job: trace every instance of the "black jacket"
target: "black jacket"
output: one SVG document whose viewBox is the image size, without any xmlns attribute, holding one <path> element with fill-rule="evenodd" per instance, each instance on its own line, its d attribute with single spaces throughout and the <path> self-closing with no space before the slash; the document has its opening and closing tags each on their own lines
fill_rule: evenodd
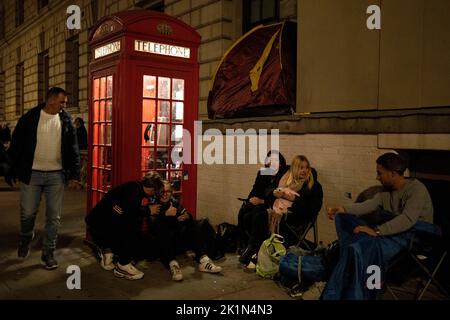
<svg viewBox="0 0 450 320">
<path fill-rule="evenodd" d="M 13 132 L 11 144 L 8 150 L 12 166 L 11 176 L 18 179 L 25 184 L 29 184 L 31 178 L 32 168 L 37 141 L 37 130 L 41 111 L 45 106 L 45 102 L 31 109 L 20 118 Z M 80 180 L 80 159 L 78 145 L 76 135 L 76 131 L 72 124 L 70 116 L 67 112 L 63 111 L 59 113 L 61 124 L 61 153 L 63 169 L 67 180 Z"/>
<path fill-rule="evenodd" d="M 142 206 L 142 201 L 146 196 L 141 181 L 130 181 L 119 185 L 110 190 L 95 206 L 85 219 L 87 225 L 92 229 L 100 233 L 108 233 L 113 234 L 117 232 L 132 233 L 139 232 L 141 228 L 143 217 L 150 213 L 147 207 Z"/>
<path fill-rule="evenodd" d="M 76 133 L 78 142 L 79 149 L 82 150 L 86 150 L 88 145 L 87 136 L 87 131 L 84 125 L 83 125 L 76 129 Z"/>
<path fill-rule="evenodd" d="M 318 214 L 322 206 L 323 200 L 323 192 L 322 187 L 317 178 L 317 171 L 312 167 L 312 172 L 314 179 L 314 184 L 311 190 L 309 190 L 306 183 L 303 186 L 299 192 L 300 197 L 296 197 L 290 209 L 291 212 L 286 216 L 286 221 L 289 225 L 298 226 L 308 222 L 312 220 L 312 218 Z"/>
</svg>

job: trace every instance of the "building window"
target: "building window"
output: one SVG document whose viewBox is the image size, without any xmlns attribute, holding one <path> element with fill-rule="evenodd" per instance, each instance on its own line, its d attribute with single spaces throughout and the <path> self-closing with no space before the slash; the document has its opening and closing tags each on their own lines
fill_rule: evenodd
<svg viewBox="0 0 450 320">
<path fill-rule="evenodd" d="M 49 1 L 47 0 L 37 0 L 38 4 L 38 10 L 39 10 L 47 6 Z"/>
<path fill-rule="evenodd" d="M 16 116 L 20 116 L 23 114 L 24 108 L 24 64 L 23 62 L 17 65 L 16 66 Z"/>
<path fill-rule="evenodd" d="M 38 55 L 38 98 L 39 102 L 44 102 L 46 97 L 46 94 L 49 88 L 49 57 L 48 50 L 46 50 Z"/>
<path fill-rule="evenodd" d="M 66 91 L 68 95 L 68 102 L 67 106 L 68 110 L 73 111 L 78 111 L 79 109 L 78 101 L 79 81 L 79 45 L 78 36 L 75 36 L 66 41 L 66 81 L 65 79 L 66 87 Z"/>
<path fill-rule="evenodd" d="M 16 27 L 20 26 L 24 21 L 24 1 L 16 1 Z"/>
<path fill-rule="evenodd" d="M 0 118 L 1 120 L 5 120 L 5 79 L 5 74 L 4 72 L 0 72 Z"/>
<path fill-rule="evenodd" d="M 260 24 L 267 24 L 279 21 L 280 4 L 280 0 L 243 0 L 243 23 L 244 33 L 248 31 L 254 27 Z"/>
<path fill-rule="evenodd" d="M 135 0 L 135 6 L 141 8 L 156 11 L 160 12 L 164 12 L 164 1 L 160 0 L 154 1 L 156 0 Z"/>
</svg>

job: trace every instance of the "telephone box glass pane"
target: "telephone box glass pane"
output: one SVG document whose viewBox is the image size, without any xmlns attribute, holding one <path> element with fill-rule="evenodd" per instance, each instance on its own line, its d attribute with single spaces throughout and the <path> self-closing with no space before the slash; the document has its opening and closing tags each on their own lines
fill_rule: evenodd
<svg viewBox="0 0 450 320">
<path fill-rule="evenodd" d="M 165 99 L 170 99 L 170 87 L 171 81 L 170 83 L 170 78 L 160 77 L 158 77 L 158 98 Z"/>
<path fill-rule="evenodd" d="M 182 151 L 182 147 L 176 146 L 178 147 L 174 147 L 171 152 L 171 169 L 182 169 L 182 159 L 183 155 Z M 176 156 L 173 156 L 174 155 Z"/>
<path fill-rule="evenodd" d="M 181 143 L 183 134 L 183 126 L 181 125 L 173 125 L 172 128 L 171 135 L 171 139 L 172 145 L 177 145 L 175 144 Z"/>
<path fill-rule="evenodd" d="M 170 174 L 170 181 L 172 184 L 173 190 L 176 191 L 181 191 L 182 173 L 182 171 L 172 171 Z"/>
<path fill-rule="evenodd" d="M 154 129 L 155 125 L 153 124 L 143 124 L 142 129 L 142 134 L 143 140 L 142 145 L 147 146 L 149 146 L 154 145 L 155 135 Z"/>
<path fill-rule="evenodd" d="M 170 110 L 170 102 L 168 101 L 158 101 L 158 122 L 169 122 Z"/>
<path fill-rule="evenodd" d="M 172 122 L 181 123 L 183 122 L 183 108 L 184 110 L 183 102 L 173 102 L 172 105 Z"/>
<path fill-rule="evenodd" d="M 107 170 L 106 172 L 105 170 L 105 189 L 103 190 L 108 191 L 111 189 L 112 184 L 111 171 Z"/>
<path fill-rule="evenodd" d="M 153 168 L 148 165 L 152 156 L 152 150 L 149 148 L 143 148 L 142 151 L 142 161 L 141 166 L 142 170 L 146 171 Z"/>
<path fill-rule="evenodd" d="M 107 90 L 106 88 L 107 93 L 107 97 L 110 98 L 112 97 L 112 76 L 108 76 L 107 79 Z"/>
<path fill-rule="evenodd" d="M 101 98 L 106 98 L 106 77 L 102 77 L 101 79 L 100 77 L 100 98 L 103 99 Z"/>
<path fill-rule="evenodd" d="M 98 147 L 98 161 L 96 165 L 97 167 L 101 167 L 103 166 L 104 156 L 104 152 L 103 147 Z"/>
<path fill-rule="evenodd" d="M 100 124 L 99 140 L 99 144 L 102 145 L 104 145 L 105 141 L 105 126 L 104 124 Z"/>
<path fill-rule="evenodd" d="M 94 145 L 93 150 L 92 165 L 95 166 L 99 165 L 98 164 L 98 148 L 99 147 L 95 146 Z"/>
<path fill-rule="evenodd" d="M 155 100 L 145 99 L 143 101 L 143 112 L 142 121 L 145 122 L 154 122 L 155 120 Z"/>
<path fill-rule="evenodd" d="M 157 145 L 160 146 L 168 146 L 169 144 L 169 125 L 162 124 L 158 124 L 157 127 Z"/>
<path fill-rule="evenodd" d="M 112 102 L 113 101 L 109 100 L 105 103 L 107 103 L 106 110 L 106 121 L 110 122 L 111 120 L 112 122 Z"/>
<path fill-rule="evenodd" d="M 99 131 L 99 124 L 93 124 L 93 145 L 95 145 L 99 144 L 99 139 L 98 135 Z"/>
<path fill-rule="evenodd" d="M 154 76 L 144 75 L 143 80 L 143 97 L 154 98 L 156 98 L 156 77 Z"/>
<path fill-rule="evenodd" d="M 184 100 L 184 80 L 182 79 L 173 79 L 173 80 L 172 99 L 177 100 Z"/>
<path fill-rule="evenodd" d="M 106 124 L 106 143 L 107 145 L 111 145 L 112 141 L 112 127 L 109 123 L 107 126 Z"/>
<path fill-rule="evenodd" d="M 167 169 L 167 165 L 169 157 L 169 152 L 168 148 L 158 148 L 157 157 L 157 169 Z"/>
<path fill-rule="evenodd" d="M 112 151 L 111 147 L 107 147 L 109 148 L 106 148 L 106 156 L 105 154 L 106 162 L 106 166 L 107 168 L 111 168 L 112 162 Z"/>
<path fill-rule="evenodd" d="M 100 170 L 99 168 L 98 172 L 97 187 L 98 190 L 102 190 L 103 180 L 103 170 Z"/>
<path fill-rule="evenodd" d="M 97 101 L 95 101 L 93 105 L 93 121 L 95 122 L 99 121 L 99 102 Z"/>
<path fill-rule="evenodd" d="M 105 101 L 101 101 L 100 104 L 99 121 L 105 121 Z"/>
<path fill-rule="evenodd" d="M 98 78 L 94 80 L 93 89 L 93 98 L 96 100 L 100 99 L 99 98 L 99 93 L 100 83 Z"/>
</svg>

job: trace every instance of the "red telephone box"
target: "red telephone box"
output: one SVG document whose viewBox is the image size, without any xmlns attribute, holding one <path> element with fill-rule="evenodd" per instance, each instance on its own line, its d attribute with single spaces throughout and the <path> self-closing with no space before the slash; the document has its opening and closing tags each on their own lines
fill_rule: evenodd
<svg viewBox="0 0 450 320">
<path fill-rule="evenodd" d="M 94 27 L 89 38 L 90 55 L 89 74 L 89 121 L 88 178 L 88 212 L 111 187 L 126 181 L 141 179 L 145 172 L 155 170 L 174 185 L 175 195 L 179 197 L 186 209 L 195 214 L 196 210 L 196 167 L 193 161 L 189 164 L 178 161 L 172 155 L 173 150 L 183 152 L 181 141 L 184 128 L 190 131 L 193 140 L 194 123 L 198 115 L 199 68 L 197 58 L 200 36 L 195 30 L 180 20 L 158 12 L 137 10 L 118 13 L 101 19 Z"/>
</svg>

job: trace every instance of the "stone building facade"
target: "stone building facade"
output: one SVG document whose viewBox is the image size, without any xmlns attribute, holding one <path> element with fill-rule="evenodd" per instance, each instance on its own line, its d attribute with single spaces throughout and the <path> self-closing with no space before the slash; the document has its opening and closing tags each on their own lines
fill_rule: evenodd
<svg viewBox="0 0 450 320">
<path fill-rule="evenodd" d="M 382 3 L 378 0 L 289 0 L 267 1 L 275 6 L 263 9 L 261 1 L 217 0 L 169 0 L 161 1 L 139 0 L 26 0 L 22 1 L 4 0 L 0 5 L 0 120 L 14 124 L 20 115 L 41 101 L 46 88 L 53 86 L 65 87 L 69 93 L 69 112 L 87 120 L 88 90 L 87 78 L 89 56 L 87 43 L 89 31 L 101 17 L 121 11 L 144 8 L 163 11 L 182 20 L 197 30 L 202 38 L 198 60 L 200 65 L 199 119 L 203 120 L 203 129 L 217 128 L 223 132 L 227 129 L 280 129 L 280 150 L 289 161 L 295 154 L 306 154 L 317 170 L 324 189 L 324 206 L 354 201 L 359 192 L 375 184 L 375 161 L 379 154 L 392 150 L 403 152 L 414 165 L 411 175 L 450 180 L 450 169 L 444 165 L 450 158 L 450 20 L 446 15 L 450 10 L 450 2 L 443 0 L 402 0 Z M 288 19 L 298 21 L 297 57 L 297 113 L 283 117 L 207 120 L 206 103 L 212 76 L 224 52 L 259 19 L 264 22 Z M 198 165 L 197 204 L 197 217 L 208 217 L 216 224 L 225 221 L 236 223 L 240 203 L 236 198 L 248 195 L 259 165 L 203 165 Z M 366 26 L 368 5 L 381 6 L 382 30 L 369 30 Z M 67 8 L 71 5 L 79 5 L 82 17 L 80 30 L 68 30 L 66 26 Z M 326 241 L 334 239 L 334 228 L 321 213 L 319 220 L 319 237 Z M 247 145 L 247 152 L 253 151 L 254 146 Z"/>
</svg>

